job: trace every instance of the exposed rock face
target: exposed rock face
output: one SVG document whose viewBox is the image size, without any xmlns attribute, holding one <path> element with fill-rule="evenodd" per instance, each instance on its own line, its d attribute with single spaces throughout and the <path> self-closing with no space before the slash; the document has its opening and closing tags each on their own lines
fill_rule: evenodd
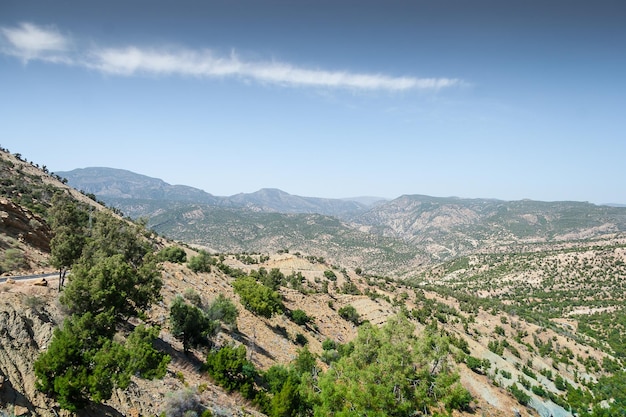
<svg viewBox="0 0 626 417">
<path fill-rule="evenodd" d="M 35 390 L 35 377 L 33 365 L 40 351 L 44 350 L 52 336 L 54 321 L 48 312 L 42 307 L 45 302 L 41 299 L 42 295 L 32 295 L 3 293 L 0 303 L 0 380 L 4 380 L 0 387 L 0 409 L 7 407 L 35 416 L 55 416 L 49 401 L 42 393 Z"/>
<path fill-rule="evenodd" d="M 27 209 L 17 205 L 8 199 L 0 198 L 0 233 L 11 236 L 23 242 L 44 252 L 50 252 L 50 247 L 51 231 L 47 224 L 38 216 Z"/>
</svg>

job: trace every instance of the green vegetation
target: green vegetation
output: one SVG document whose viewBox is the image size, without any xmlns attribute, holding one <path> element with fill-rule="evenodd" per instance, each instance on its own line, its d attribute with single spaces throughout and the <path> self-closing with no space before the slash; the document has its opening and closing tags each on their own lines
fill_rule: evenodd
<svg viewBox="0 0 626 417">
<path fill-rule="evenodd" d="M 449 410 L 456 409 L 467 409 L 472 396 L 458 384 L 458 376 L 450 371 L 447 364 L 448 348 L 448 340 L 435 333 L 428 332 L 418 339 L 414 335 L 414 326 L 404 317 L 400 316 L 391 319 L 381 328 L 366 324 L 360 327 L 358 336 L 354 342 L 354 350 L 334 363 L 331 369 L 319 376 L 318 381 L 307 379 L 311 392 L 319 392 L 313 403 L 314 415 L 381 415 L 396 416 L 409 415 L 417 411 L 421 414 L 441 403 Z"/>
<path fill-rule="evenodd" d="M 211 337 L 216 330 L 217 324 L 209 320 L 201 309 L 194 305 L 187 304 L 181 296 L 177 296 L 174 300 L 170 308 L 170 322 L 172 335 L 182 342 L 184 351 L 187 352 L 192 347 L 196 347 L 202 345 L 208 345 L 209 341 L 209 334 Z"/>
<path fill-rule="evenodd" d="M 254 382 L 257 375 L 257 371 L 252 363 L 246 359 L 246 348 L 242 345 L 235 347 L 231 345 L 227 345 L 216 351 L 210 351 L 206 359 L 205 369 L 217 384 L 229 391 L 238 391 L 246 398 L 253 399 L 256 392 Z"/>
<path fill-rule="evenodd" d="M 338 310 L 338 314 L 344 319 L 356 325 L 359 325 L 361 320 L 359 313 L 356 310 L 352 305 L 347 305 L 343 307 L 342 307 Z"/>
<path fill-rule="evenodd" d="M 244 307 L 254 313 L 267 318 L 271 318 L 274 314 L 283 312 L 284 308 L 280 294 L 264 285 L 259 283 L 251 276 L 238 278 L 232 284 L 236 293 L 240 296 L 240 300 Z"/>
<path fill-rule="evenodd" d="M 158 329 L 138 325 L 128 333 L 126 323 L 130 317 L 139 317 L 155 301 L 160 299 L 161 279 L 152 254 L 152 248 L 143 237 L 144 232 L 141 227 L 112 217 L 104 212 L 92 215 L 91 226 L 83 239 L 73 239 L 66 229 L 68 224 L 78 224 L 85 216 L 79 207 L 66 201 L 56 200 L 60 204 L 52 209 L 54 219 L 67 219 L 67 221 L 54 220 L 53 224 L 61 230 L 55 236 L 66 236 L 73 242 L 80 242 L 67 251 L 62 240 L 53 241 L 53 250 L 61 268 L 72 267 L 72 278 L 59 299 L 71 314 L 60 329 L 56 329 L 47 351 L 41 354 L 34 365 L 38 389 L 55 398 L 64 409 L 75 411 L 84 407 L 92 401 L 99 402 L 110 398 L 115 387 L 124 388 L 128 386 L 132 374 L 146 378 L 159 378 L 164 376 L 169 357 L 154 348 L 153 341 L 158 335 Z"/>
<path fill-rule="evenodd" d="M 205 310 L 200 309 L 201 301 L 199 300 L 191 304 L 186 303 L 183 297 L 179 296 L 175 297 L 170 309 L 170 322 L 172 335 L 182 342 L 184 351 L 188 352 L 191 347 L 206 346 L 210 345 L 213 337 L 219 332 L 222 323 L 236 327 L 236 321 L 238 312 L 234 304 L 221 294 L 216 299 L 207 306 Z"/>
<path fill-rule="evenodd" d="M 300 309 L 297 309 L 290 312 L 293 322 L 299 325 L 305 325 L 311 321 L 311 318 L 304 311 Z"/>
<path fill-rule="evenodd" d="M 202 272 L 206 273 L 211 272 L 211 266 L 216 264 L 217 261 L 207 252 L 202 250 L 197 255 L 190 258 L 188 263 L 188 267 L 193 271 L 197 273 Z"/>
<path fill-rule="evenodd" d="M 177 263 L 181 264 L 186 262 L 187 258 L 186 253 L 181 247 L 175 246 L 170 246 L 163 249 L 157 253 L 157 260 L 160 262 L 169 261 L 167 262 Z"/>
<path fill-rule="evenodd" d="M 515 383 L 510 386 L 509 385 L 509 390 L 511 393 L 516 399 L 520 404 L 526 406 L 530 401 L 530 395 L 526 393 L 523 389 L 519 388 Z"/>
</svg>

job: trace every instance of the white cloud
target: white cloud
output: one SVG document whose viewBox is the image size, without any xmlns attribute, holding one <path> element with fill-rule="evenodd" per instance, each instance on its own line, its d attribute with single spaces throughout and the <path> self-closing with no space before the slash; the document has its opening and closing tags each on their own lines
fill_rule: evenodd
<svg viewBox="0 0 626 417">
<path fill-rule="evenodd" d="M 0 28 L 10 47 L 5 53 L 19 57 L 25 60 L 41 60 L 85 67 L 99 71 L 105 74 L 124 76 L 136 76 L 144 74 L 163 76 L 190 76 L 212 78 L 235 77 L 256 82 L 297 87 L 317 87 L 333 89 L 373 90 L 392 91 L 421 90 L 435 90 L 462 84 L 462 80 L 445 78 L 396 77 L 380 74 L 371 74 L 303 68 L 286 63 L 273 61 L 250 61 L 242 60 L 234 54 L 223 56 L 219 56 L 208 50 L 195 51 L 182 49 L 178 50 L 153 48 L 145 49 L 133 46 L 122 48 L 94 48 L 84 51 L 79 60 L 73 57 L 69 50 L 69 40 L 52 27 L 39 27 L 30 23 L 23 23 L 17 28 Z"/>
<path fill-rule="evenodd" d="M 51 27 L 43 27 L 37 26 L 31 23 L 23 23 L 15 28 L 10 28 L 2 27 L 0 30 L 7 42 L 7 46 L 3 52 L 20 58 L 26 61 L 31 60 L 42 60 L 54 62 L 68 62 L 69 56 L 66 54 L 69 47 L 69 40 L 58 32 L 57 28 Z"/>
</svg>

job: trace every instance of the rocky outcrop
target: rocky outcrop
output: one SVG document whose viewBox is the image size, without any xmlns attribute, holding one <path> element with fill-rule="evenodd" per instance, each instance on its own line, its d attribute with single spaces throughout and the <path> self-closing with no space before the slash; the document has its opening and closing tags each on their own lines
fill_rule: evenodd
<svg viewBox="0 0 626 417">
<path fill-rule="evenodd" d="M 54 416 L 53 408 L 48 399 L 35 389 L 35 377 L 33 365 L 40 352 L 45 349 L 52 336 L 55 323 L 52 317 L 43 307 L 46 301 L 42 299 L 43 295 L 33 295 L 4 293 L 0 301 L 0 380 L 4 380 L 0 387 L 0 409 L 6 408 L 13 411 L 14 415 Z"/>
<path fill-rule="evenodd" d="M 44 252 L 49 252 L 50 248 L 51 230 L 44 220 L 26 208 L 17 205 L 8 199 L 0 198 L 0 233 L 13 237 L 20 241 L 25 243 Z"/>
</svg>

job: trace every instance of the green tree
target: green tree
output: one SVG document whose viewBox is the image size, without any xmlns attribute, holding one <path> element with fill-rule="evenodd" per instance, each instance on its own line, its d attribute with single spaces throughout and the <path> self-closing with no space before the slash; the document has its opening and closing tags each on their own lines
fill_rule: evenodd
<svg viewBox="0 0 626 417">
<path fill-rule="evenodd" d="M 181 247 L 177 246 L 170 246 L 165 248 L 158 252 L 157 256 L 157 260 L 161 262 L 165 261 L 182 264 L 187 261 L 186 252 Z"/>
<path fill-rule="evenodd" d="M 338 310 L 338 314 L 344 319 L 353 323 L 356 325 L 360 325 L 360 315 L 352 305 L 347 305 L 343 307 L 342 307 Z"/>
<path fill-rule="evenodd" d="M 108 257 L 78 261 L 73 269 L 70 281 L 60 299 L 63 304 L 67 306 L 72 313 L 79 314 L 90 312 L 96 314 L 112 309 L 117 320 L 122 321 L 139 314 L 160 297 L 160 289 L 162 284 L 159 273 L 154 263 L 148 261 L 136 268 L 130 263 L 126 262 L 122 254 L 118 254 Z"/>
<path fill-rule="evenodd" d="M 170 316 L 171 332 L 174 337 L 180 340 L 183 344 L 184 351 L 188 352 L 190 348 L 202 345 L 207 345 L 209 341 L 208 335 L 214 332 L 217 324 L 207 318 L 203 311 L 194 305 L 187 304 L 181 296 L 176 296 L 170 308 Z"/>
<path fill-rule="evenodd" d="M 159 299 L 162 282 L 152 254 L 152 245 L 144 239 L 144 230 L 141 226 L 117 219 L 105 212 L 94 214 L 90 220 L 90 234 L 86 238 L 79 258 L 73 262 L 71 278 L 60 299 L 72 315 L 64 321 L 62 329 L 55 330 L 47 351 L 41 354 L 35 363 L 36 385 L 42 391 L 56 398 L 63 408 L 74 411 L 83 407 L 91 401 L 99 402 L 110 398 L 114 387 L 126 388 L 132 374 L 146 378 L 163 377 L 169 358 L 156 350 L 152 344 L 159 331 L 139 325 L 130 333 L 120 325 L 131 317 L 140 315 L 155 301 Z M 126 343 L 117 342 L 126 335 Z M 64 215 L 72 210 L 59 210 Z"/>
<path fill-rule="evenodd" d="M 201 249 L 198 254 L 198 255 L 191 257 L 188 262 L 188 266 L 193 272 L 200 273 L 198 272 L 205 273 L 211 272 L 211 265 L 215 265 L 216 261 L 209 253 Z"/>
<path fill-rule="evenodd" d="M 411 415 L 417 410 L 426 410 L 437 405 L 440 400 L 449 408 L 459 408 L 468 406 L 470 395 L 458 383 L 459 377 L 447 368 L 448 340 L 433 332 L 427 333 L 421 338 L 415 337 L 413 325 L 402 315 L 389 320 L 383 327 L 379 328 L 367 323 L 361 326 L 352 352 L 333 363 L 333 366 L 319 377 L 317 384 L 311 379 L 309 393 L 320 392 L 312 395 L 314 404 L 313 409 L 315 416 L 338 415 L 401 416 Z"/>
<path fill-rule="evenodd" d="M 311 319 L 304 311 L 300 309 L 296 309 L 291 312 L 291 318 L 293 322 L 299 325 L 305 325 L 312 320 Z"/>
<path fill-rule="evenodd" d="M 252 398 L 254 389 L 254 379 L 257 375 L 256 369 L 252 363 L 246 359 L 247 352 L 243 344 L 236 347 L 231 345 L 227 345 L 216 351 L 212 351 L 208 354 L 205 366 L 207 371 L 215 381 L 219 385 L 229 391 L 239 391 L 247 398 Z"/>
<path fill-rule="evenodd" d="M 126 320 L 143 312 L 153 303 L 159 300 L 162 281 L 153 254 L 151 245 L 143 239 L 143 229 L 139 226 L 115 218 L 105 213 L 98 213 L 94 217 L 92 234 L 85 246 L 80 259 L 75 263 L 70 280 L 60 300 L 75 314 L 83 314 L 88 311 L 96 314 L 112 308 L 117 321 Z"/>
<path fill-rule="evenodd" d="M 284 306 L 280 294 L 264 285 L 257 283 L 253 277 L 242 277 L 235 280 L 232 285 L 236 293 L 240 296 L 240 300 L 244 307 L 249 310 L 264 317 L 269 318 L 274 314 L 284 312 Z"/>
<path fill-rule="evenodd" d="M 85 229 L 88 223 L 89 216 L 86 210 L 73 201 L 67 196 L 63 194 L 57 194 L 53 197 L 51 207 L 48 213 L 53 236 L 50 243 L 51 255 L 50 264 L 59 270 L 59 290 L 63 287 L 66 273 L 80 257 L 87 240 Z"/>
<path fill-rule="evenodd" d="M 125 344 L 111 340 L 115 331 L 113 314 L 109 312 L 95 315 L 89 312 L 79 316 L 74 315 L 65 320 L 63 329 L 56 329 L 47 351 L 41 354 L 34 364 L 35 373 L 37 377 L 36 385 L 39 390 L 56 398 L 63 409 L 74 411 L 82 408 L 92 401 L 99 402 L 110 398 L 114 387 L 126 388 L 130 382 L 131 375 L 139 375 L 145 378 L 160 378 L 164 376 L 169 357 L 153 348 L 153 342 L 159 330 L 138 326 L 130 335 Z"/>
<path fill-rule="evenodd" d="M 206 309 L 206 314 L 209 320 L 215 321 L 219 321 L 228 325 L 236 328 L 236 324 L 239 313 L 234 303 L 222 294 L 219 294 L 217 298 L 212 301 Z"/>
</svg>

